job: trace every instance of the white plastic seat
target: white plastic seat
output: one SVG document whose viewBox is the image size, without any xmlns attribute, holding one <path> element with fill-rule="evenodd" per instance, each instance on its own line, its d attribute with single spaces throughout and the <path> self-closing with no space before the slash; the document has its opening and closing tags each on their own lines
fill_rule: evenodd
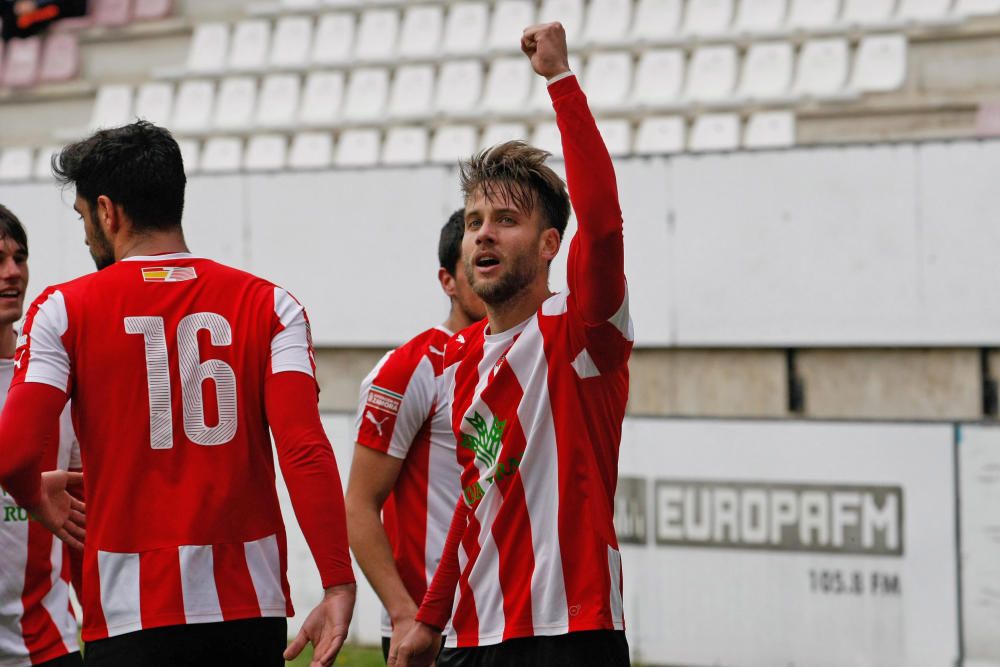
<svg viewBox="0 0 1000 667">
<path fill-rule="evenodd" d="M 627 52 L 603 52 L 592 55 L 588 60 L 583 79 L 589 102 L 594 109 L 610 109 L 619 107 L 625 102 L 630 90 L 632 79 L 632 55 Z"/>
<path fill-rule="evenodd" d="M 689 150 L 693 152 L 726 151 L 735 150 L 739 147 L 740 133 L 740 118 L 738 114 L 706 114 L 697 117 L 693 125 L 689 139 Z"/>
<path fill-rule="evenodd" d="M 637 106 L 656 107 L 668 106 L 679 101 L 684 79 L 684 53 L 679 50 L 663 50 L 651 49 L 643 52 L 638 64 L 633 97 L 633 101 Z"/>
<path fill-rule="evenodd" d="M 730 30 L 734 13 L 733 0 L 688 0 L 683 31 L 686 34 L 701 36 L 711 36 L 724 34 Z"/>
<path fill-rule="evenodd" d="M 52 145 L 41 148 L 36 154 L 32 177 L 36 180 L 48 181 L 53 179 L 53 175 L 51 167 L 53 157 L 59 154 L 63 147 L 59 145 Z"/>
<path fill-rule="evenodd" d="M 445 113 L 460 114 L 470 113 L 477 109 L 481 94 L 483 79 L 482 65 L 477 61 L 467 60 L 445 62 L 440 68 L 435 99 L 435 108 Z"/>
<path fill-rule="evenodd" d="M 260 92 L 256 114 L 256 124 L 261 127 L 276 128 L 289 127 L 294 124 L 298 110 L 300 94 L 300 79 L 298 75 L 290 74 L 277 74 L 266 77 L 263 81 Z"/>
<path fill-rule="evenodd" d="M 891 35 L 869 35 L 862 38 L 858 46 L 851 84 L 853 89 L 863 92 L 881 92 L 901 89 L 905 82 L 907 69 L 907 39 L 902 33 Z"/>
<path fill-rule="evenodd" d="M 398 54 L 402 57 L 425 57 L 434 55 L 438 52 L 443 34 L 444 12 L 443 7 L 431 5 L 417 5 L 406 9 L 403 18 L 398 50 Z"/>
<path fill-rule="evenodd" d="M 313 22 L 311 18 L 303 16 L 289 16 L 279 19 L 276 24 L 273 43 L 268 63 L 274 68 L 301 68 L 307 66 L 312 48 Z"/>
<path fill-rule="evenodd" d="M 843 8 L 842 23 L 851 26 L 864 26 L 879 25 L 889 23 L 892 19 L 897 0 L 846 0 Z"/>
<path fill-rule="evenodd" d="M 319 65 L 336 65 L 349 62 L 352 57 L 354 41 L 355 25 L 353 15 L 346 13 L 333 13 L 321 16 L 318 22 L 312 49 L 311 58 L 312 63 Z"/>
<path fill-rule="evenodd" d="M 788 148 L 795 145 L 795 117 L 793 113 L 788 111 L 769 111 L 753 114 L 748 121 L 744 134 L 743 147 L 750 149 Z"/>
<path fill-rule="evenodd" d="M 529 137 L 527 126 L 523 123 L 514 123 L 507 122 L 503 123 L 495 123 L 486 127 L 480 140 L 480 150 L 484 150 L 493 146 L 510 141 L 515 140 L 527 141 Z"/>
<path fill-rule="evenodd" d="M 283 135 L 252 135 L 247 144 L 243 167 L 248 171 L 275 171 L 283 169 L 286 163 L 287 141 Z"/>
<path fill-rule="evenodd" d="M 549 152 L 555 158 L 560 160 L 563 156 L 563 151 L 560 131 L 556 122 L 546 122 L 536 125 L 532 133 L 531 144 L 536 147 Z"/>
<path fill-rule="evenodd" d="M 900 5 L 897 11 L 899 17 L 905 19 L 913 21 L 933 21 L 947 18 L 953 0 L 900 0 Z"/>
<path fill-rule="evenodd" d="M 389 102 L 389 116 L 397 118 L 413 118 L 431 113 L 435 76 L 434 66 L 428 65 L 410 65 L 397 68 L 393 82 Z"/>
<path fill-rule="evenodd" d="M 583 0 L 543 0 L 539 13 L 538 23 L 561 22 L 565 30 L 567 42 L 571 44 L 575 43 L 582 28 L 584 11 L 584 5 Z"/>
<path fill-rule="evenodd" d="M 848 44 L 845 39 L 830 38 L 807 41 L 800 51 L 794 89 L 797 94 L 820 96 L 834 96 L 842 93 L 847 83 L 849 51 Z"/>
<path fill-rule="evenodd" d="M 320 0 L 281 0 L 282 9 L 286 9 L 294 11 L 304 11 L 316 9 L 320 6 Z"/>
<path fill-rule="evenodd" d="M 330 125 L 339 117 L 343 101 L 345 85 L 343 72 L 313 72 L 307 76 L 299 112 L 299 118 L 305 125 Z"/>
<path fill-rule="evenodd" d="M 228 62 L 229 69 L 236 71 L 255 71 L 263 68 L 268 54 L 270 41 L 270 25 L 268 21 L 256 19 L 249 19 L 237 23 L 234 29 L 231 49 Z"/>
<path fill-rule="evenodd" d="M 751 45 L 744 59 L 739 92 L 741 96 L 753 99 L 765 99 L 778 98 L 789 94 L 792 83 L 794 68 L 794 53 L 792 44 L 785 42 L 758 42 Z"/>
<path fill-rule="evenodd" d="M 635 146 L 635 154 L 642 155 L 669 154 L 683 152 L 685 145 L 685 122 L 683 117 L 677 116 L 660 116 L 658 117 L 647 117 L 640 122 L 636 135 Z"/>
<path fill-rule="evenodd" d="M 626 41 L 628 29 L 631 23 L 632 0 L 591 0 L 587 16 L 583 37 L 584 42 L 599 45 L 620 44 Z"/>
<path fill-rule="evenodd" d="M 320 169 L 327 168 L 331 165 L 333 154 L 333 139 L 331 134 L 324 132 L 302 132 L 296 134 L 293 138 L 288 157 L 288 167 L 296 170 L 305 169 Z"/>
<path fill-rule="evenodd" d="M 354 129 L 342 132 L 338 142 L 335 159 L 335 164 L 340 167 L 364 167 L 376 165 L 379 157 L 380 139 L 378 129 Z"/>
<path fill-rule="evenodd" d="M 841 0 L 791 0 L 791 6 L 788 21 L 788 26 L 795 29 L 812 30 L 822 30 L 838 24 Z"/>
<path fill-rule="evenodd" d="M 443 49 L 446 54 L 457 55 L 465 55 L 478 53 L 486 40 L 489 24 L 489 6 L 483 2 L 458 2 L 450 6 L 446 23 L 445 30 Z"/>
<path fill-rule="evenodd" d="M 477 131 L 475 127 L 470 125 L 452 125 L 439 128 L 435 133 L 431 143 L 429 159 L 432 163 L 441 164 L 452 164 L 471 156 L 476 150 Z"/>
<path fill-rule="evenodd" d="M 544 78 L 532 73 L 532 78 L 534 81 L 534 85 L 528 105 L 528 110 L 536 112 L 542 112 L 548 114 L 554 114 L 551 98 L 548 92 L 547 80 Z M 582 82 L 583 69 L 583 65 L 580 57 L 575 54 L 570 54 L 569 59 L 570 68 Z"/>
<path fill-rule="evenodd" d="M 1000 13 L 1000 0 L 958 0 L 954 11 L 960 15 L 969 16 L 975 16 L 988 15 Z"/>
<path fill-rule="evenodd" d="M 148 82 L 141 85 L 137 92 L 135 104 L 135 117 L 141 118 L 159 126 L 165 126 L 169 124 L 173 105 L 174 89 L 172 84 L 163 82 Z"/>
<path fill-rule="evenodd" d="M 178 89 L 171 127 L 181 131 L 201 131 L 207 129 L 212 113 L 214 103 L 215 93 L 213 84 L 207 81 L 183 81 Z"/>
<path fill-rule="evenodd" d="M 102 85 L 98 90 L 90 121 L 90 129 L 118 127 L 128 123 L 132 119 L 133 91 L 132 86 L 117 84 Z"/>
<path fill-rule="evenodd" d="M 355 50 L 355 56 L 358 60 L 379 61 L 386 61 L 393 58 L 399 25 L 399 13 L 394 9 L 369 9 L 362 12 Z"/>
<path fill-rule="evenodd" d="M 214 127 L 221 129 L 232 130 L 248 128 L 251 124 L 256 103 L 256 80 L 251 77 L 232 77 L 221 80 L 213 122 Z"/>
<path fill-rule="evenodd" d="M 488 46 L 491 50 L 518 52 L 521 36 L 524 28 L 535 23 L 535 3 L 531 0 L 499 0 L 495 5 L 489 33 Z"/>
<path fill-rule="evenodd" d="M 491 112 L 513 112 L 523 109 L 531 89 L 532 79 L 536 76 L 527 60 L 523 57 L 502 57 L 491 61 L 481 108 Z"/>
<path fill-rule="evenodd" d="M 350 120 L 376 120 L 382 116 L 386 106 L 389 86 L 389 73 L 387 69 L 381 68 L 359 68 L 352 71 L 348 83 L 343 112 L 343 117 Z"/>
<path fill-rule="evenodd" d="M 736 21 L 736 31 L 740 33 L 759 34 L 774 33 L 780 31 L 784 23 L 788 9 L 787 0 L 740 0 Z"/>
<path fill-rule="evenodd" d="M 200 144 L 196 139 L 180 138 L 177 142 L 180 150 L 185 173 L 189 175 L 200 172 Z"/>
<path fill-rule="evenodd" d="M 225 23 L 200 23 L 195 26 L 188 54 L 186 69 L 193 73 L 214 73 L 224 71 L 226 64 L 226 58 L 229 49 L 230 33 L 230 26 Z"/>
<path fill-rule="evenodd" d="M 236 137 L 212 137 L 205 141 L 202 150 L 200 166 L 201 171 L 208 173 L 225 172 L 235 172 L 239 170 L 242 164 L 243 148 L 243 141 Z"/>
<path fill-rule="evenodd" d="M 429 141 L 427 129 L 422 127 L 393 127 L 388 130 L 385 138 L 381 163 L 386 165 L 397 166 L 422 164 L 426 161 Z"/>
<path fill-rule="evenodd" d="M 632 38 L 638 41 L 649 41 L 654 42 L 667 40 L 678 37 L 683 9 L 681 0 L 638 0 L 633 23 Z"/>
<path fill-rule="evenodd" d="M 632 152 L 632 129 L 629 121 L 622 119 L 601 119 L 597 124 L 609 154 L 614 157 L 625 156 Z"/>
<path fill-rule="evenodd" d="M 31 148 L 12 147 L 4 149 L 0 155 L 0 181 L 6 182 L 25 181 L 31 178 L 34 165 L 34 152 Z"/>
<path fill-rule="evenodd" d="M 735 86 L 738 60 L 736 48 L 731 46 L 711 46 L 697 49 L 692 56 L 689 64 L 685 92 L 685 98 L 696 101 L 716 101 L 724 99 L 732 95 Z"/>
</svg>

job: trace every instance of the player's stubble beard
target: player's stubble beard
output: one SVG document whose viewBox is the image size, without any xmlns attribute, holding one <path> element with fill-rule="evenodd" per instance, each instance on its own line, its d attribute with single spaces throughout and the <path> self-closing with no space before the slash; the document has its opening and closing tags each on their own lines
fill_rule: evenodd
<svg viewBox="0 0 1000 667">
<path fill-rule="evenodd" d="M 535 280 L 538 274 L 538 266 L 533 260 L 530 252 L 526 252 L 507 258 L 507 270 L 500 276 L 492 282 L 484 282 L 477 279 L 475 272 L 475 268 L 470 259 L 465 262 L 466 277 L 473 290 L 485 304 L 498 307 L 526 290 Z"/>
<path fill-rule="evenodd" d="M 100 271 L 115 263 L 114 249 L 111 243 L 107 238 L 99 227 L 88 223 L 86 226 L 86 234 L 89 251 L 97 269 Z"/>
</svg>

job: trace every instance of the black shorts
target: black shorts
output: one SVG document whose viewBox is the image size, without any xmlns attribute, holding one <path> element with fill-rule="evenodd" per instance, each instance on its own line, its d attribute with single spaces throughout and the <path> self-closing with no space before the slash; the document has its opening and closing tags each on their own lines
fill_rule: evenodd
<svg viewBox="0 0 1000 667">
<path fill-rule="evenodd" d="M 497 645 L 468 648 L 444 648 L 436 662 L 437 667 L 551 667 L 629 667 L 630 663 L 628 644 L 624 632 L 608 630 L 585 631 L 553 636 L 540 636 L 507 640 Z"/>
<path fill-rule="evenodd" d="M 62 656 L 36 665 L 35 667 L 82 667 L 83 663 L 82 662 L 81 654 L 77 651 Z"/>
<path fill-rule="evenodd" d="M 237 665 L 251 667 L 284 667 L 283 652 L 287 645 L 287 620 L 283 618 L 255 618 L 233 621 L 170 626 L 148 629 L 86 643 L 84 665 L 90 667 L 201 667 L 216 665 Z"/>
</svg>

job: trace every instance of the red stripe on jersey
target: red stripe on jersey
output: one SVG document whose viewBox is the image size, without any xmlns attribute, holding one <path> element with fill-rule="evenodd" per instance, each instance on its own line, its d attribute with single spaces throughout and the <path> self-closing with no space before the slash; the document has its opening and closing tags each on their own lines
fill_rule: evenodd
<svg viewBox="0 0 1000 667">
<path fill-rule="evenodd" d="M 44 598 L 51 588 L 53 574 L 51 556 L 54 537 L 49 531 L 35 521 L 28 521 L 28 551 L 22 600 L 24 612 L 21 618 L 23 639 L 34 663 L 46 661 L 67 653 L 59 628 L 55 624 L 47 609 L 42 604 Z"/>
<path fill-rule="evenodd" d="M 246 617 L 249 611 L 256 616 L 260 615 L 259 603 L 246 560 L 244 543 L 237 544 L 218 544 L 213 546 L 214 572 L 220 606 L 225 620 L 234 620 Z"/>
<path fill-rule="evenodd" d="M 179 555 L 176 549 L 158 549 L 139 554 L 139 570 L 140 616 L 144 627 L 153 627 L 174 624 L 185 624 L 186 618 L 183 603 L 180 562 Z"/>
<path fill-rule="evenodd" d="M 479 623 L 473 591 L 469 583 L 471 568 L 464 567 L 458 582 L 458 601 L 452 617 L 452 624 L 457 637 L 457 647 L 471 647 L 478 646 L 479 632 Z M 481 528 L 474 514 L 469 512 L 468 525 L 462 539 L 462 547 L 468 557 L 468 562 L 474 562 L 480 553 L 479 537 Z"/>
<path fill-rule="evenodd" d="M 412 599 L 418 601 L 423 599 L 427 589 L 427 579 L 425 558 L 427 538 L 430 446 L 430 417 L 421 427 L 411 446 L 390 497 L 393 502 L 384 508 L 385 526 L 393 548 L 393 554 L 399 574 Z M 401 517 L 399 513 L 401 507 L 406 514 Z"/>
<path fill-rule="evenodd" d="M 106 619 L 101 602 L 100 589 L 101 583 L 96 549 L 89 548 L 89 544 L 85 548 L 82 569 L 82 581 L 85 582 L 86 591 L 80 601 L 83 608 L 83 616 L 86 620 L 86 625 L 83 630 L 83 637 L 84 642 L 102 639 L 109 637 Z M 96 588 L 97 594 L 91 593 L 91 587 Z"/>
</svg>

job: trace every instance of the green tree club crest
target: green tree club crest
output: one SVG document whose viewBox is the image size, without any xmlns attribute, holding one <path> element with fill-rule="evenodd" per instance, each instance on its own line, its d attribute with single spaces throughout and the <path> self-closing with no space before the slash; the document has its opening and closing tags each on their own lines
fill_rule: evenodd
<svg viewBox="0 0 1000 667">
<path fill-rule="evenodd" d="M 476 435 L 468 434 L 463 434 L 461 445 L 475 453 L 476 459 L 480 461 L 488 468 L 492 467 L 495 463 L 501 447 L 501 442 L 507 422 L 494 419 L 491 426 L 487 426 L 486 420 L 477 412 L 471 417 L 466 417 L 466 421 L 470 423 L 476 431 Z"/>
</svg>

